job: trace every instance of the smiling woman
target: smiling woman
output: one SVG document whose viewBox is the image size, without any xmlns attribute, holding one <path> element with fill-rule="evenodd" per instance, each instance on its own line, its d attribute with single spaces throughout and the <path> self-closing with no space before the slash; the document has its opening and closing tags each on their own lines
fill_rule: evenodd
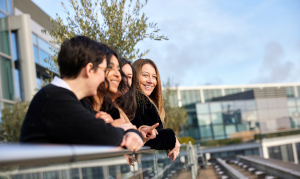
<svg viewBox="0 0 300 179">
<path fill-rule="evenodd" d="M 108 93 L 112 93 L 113 94 L 117 92 L 118 91 L 118 87 L 121 81 L 121 74 L 120 69 L 119 62 L 116 56 L 114 55 L 112 55 L 110 62 L 109 66 L 108 64 L 109 71 L 106 72 L 106 79 L 107 79 L 109 83 L 109 87 L 107 82 L 106 84 L 106 88 L 108 88 Z"/>
<path fill-rule="evenodd" d="M 148 140 L 145 144 L 145 146 L 149 146 L 154 149 L 162 150 L 166 150 L 168 157 L 172 158 L 173 162 L 176 159 L 179 153 L 180 144 L 177 139 L 172 129 L 164 129 L 163 125 L 165 121 L 165 112 L 163 108 L 163 100 L 161 82 L 159 73 L 158 69 L 153 61 L 149 59 L 139 59 L 133 63 L 133 67 L 135 68 L 138 80 L 136 82 L 136 93 L 137 103 L 138 107 L 136 111 L 135 118 L 131 122 L 139 128 L 139 130 L 145 126 L 151 126 L 157 123 L 160 123 L 156 128 L 158 134 L 155 139 Z"/>
</svg>

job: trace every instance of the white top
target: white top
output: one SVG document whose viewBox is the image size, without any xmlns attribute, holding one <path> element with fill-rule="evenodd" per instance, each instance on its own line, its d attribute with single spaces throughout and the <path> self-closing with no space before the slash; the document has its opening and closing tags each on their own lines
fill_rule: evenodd
<svg viewBox="0 0 300 179">
<path fill-rule="evenodd" d="M 60 78 L 56 76 L 55 76 L 52 82 L 50 83 L 58 87 L 64 88 L 68 90 L 72 91 L 70 86 L 63 80 Z"/>
</svg>

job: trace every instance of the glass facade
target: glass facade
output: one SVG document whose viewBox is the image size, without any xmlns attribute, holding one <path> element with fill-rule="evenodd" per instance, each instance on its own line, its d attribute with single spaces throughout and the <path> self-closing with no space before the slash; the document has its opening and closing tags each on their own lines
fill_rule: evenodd
<svg viewBox="0 0 300 179">
<path fill-rule="evenodd" d="M 237 137 L 241 135 L 246 135 L 242 132 L 248 131 L 259 132 L 258 121 L 256 110 L 256 105 L 254 100 L 240 100 L 238 101 L 226 101 L 220 102 L 198 103 L 196 104 L 196 108 L 201 140 L 207 140 L 212 139 L 216 140 L 229 138 L 233 138 Z"/>
<path fill-rule="evenodd" d="M 46 72 L 45 68 L 51 69 L 51 65 L 47 59 L 49 59 L 52 54 L 53 56 L 52 46 L 48 43 L 33 33 L 32 34 L 33 47 L 34 57 L 35 62 L 38 66 L 37 67 L 37 78 L 36 76 L 37 86 L 38 88 L 42 86 L 43 82 L 45 79 L 49 79 L 50 77 Z"/>
<path fill-rule="evenodd" d="M 201 102 L 200 91 L 201 90 L 182 90 L 181 92 L 180 90 L 181 96 L 182 105 L 185 106 L 190 104 L 194 104 L 198 102 Z"/>
<path fill-rule="evenodd" d="M 198 129 L 194 126 L 193 127 L 193 134 L 196 134 L 195 129 L 199 131 L 200 136 L 184 135 L 186 136 L 190 136 L 198 141 L 215 140 L 234 138 L 241 138 L 245 141 L 248 140 L 252 140 L 255 134 L 281 131 L 300 128 L 300 86 L 285 86 L 277 87 L 267 86 L 269 87 L 237 88 L 210 89 L 188 90 L 180 90 L 180 94 L 186 98 L 182 98 L 183 104 L 187 110 L 195 110 L 196 112 L 197 124 L 193 123 L 193 124 L 198 126 Z M 253 90 L 253 96 L 244 96 L 243 94 L 222 99 L 222 91 L 224 92 L 224 96 L 243 92 Z M 204 103 L 200 102 L 201 96 L 199 91 L 203 91 Z M 217 98 L 221 101 L 212 101 L 213 98 Z M 191 128 L 190 123 L 186 130 L 190 130 Z M 239 99 L 229 100 L 236 97 Z M 190 132 L 185 132 L 183 133 L 187 134 Z M 240 100 L 239 96 L 243 97 Z"/>
<path fill-rule="evenodd" d="M 286 145 L 276 146 L 272 147 L 268 147 L 268 151 L 270 159 L 271 158 L 276 159 L 288 162 L 294 162 L 294 157 L 293 153 L 292 144 L 288 144 Z"/>
<path fill-rule="evenodd" d="M 35 62 L 45 68 L 50 68 L 50 64 L 45 62 L 45 60 L 49 58 L 54 53 L 50 50 L 52 49 L 51 45 L 42 39 L 37 36 L 38 35 L 32 34 L 32 38 L 33 44 Z"/>
<path fill-rule="evenodd" d="M 10 55 L 10 50 L 9 35 L 8 24 L 8 20 L 5 14 L 1 13 L 1 10 L 0 12 L 0 52 L 1 52 L 7 55 Z"/>
<path fill-rule="evenodd" d="M 292 86 L 288 87 L 285 87 L 287 96 L 288 98 L 293 97 L 295 97 L 295 94 L 294 87 Z"/>
<path fill-rule="evenodd" d="M 10 100 L 14 100 L 14 92 L 13 79 L 12 68 L 12 64 L 11 60 L 0 56 L 0 72 L 1 78 L 2 94 L 2 98 Z"/>
<path fill-rule="evenodd" d="M 212 100 L 213 98 L 220 97 L 222 96 L 222 92 L 221 89 L 207 89 L 203 90 L 203 91 L 205 102 L 208 102 Z"/>
<path fill-rule="evenodd" d="M 298 159 L 298 162 L 300 162 L 300 143 L 296 143 L 295 146 L 296 144 L 296 151 Z"/>
<path fill-rule="evenodd" d="M 224 92 L 225 90 L 225 95 L 228 95 L 237 93 L 242 92 L 241 88 L 233 88 L 231 89 L 225 89 Z"/>
<path fill-rule="evenodd" d="M 14 82 L 14 78 L 13 71 L 14 69 L 13 64 L 13 60 L 11 55 L 11 51 L 10 44 L 11 46 L 10 38 L 10 34 L 7 15 L 8 16 L 11 12 L 11 1 L 9 0 L 1 0 L 0 3 L 0 124 L 2 121 L 2 115 L 1 113 L 4 106 L 9 103 L 13 103 L 15 99 Z"/>
<path fill-rule="evenodd" d="M 22 83 L 20 71 L 20 64 L 18 51 L 19 51 L 17 43 L 17 32 L 11 32 L 12 48 L 13 59 L 15 64 L 14 74 L 15 76 L 15 81 L 16 95 L 16 99 L 20 101 L 23 100 L 23 94 Z"/>
</svg>

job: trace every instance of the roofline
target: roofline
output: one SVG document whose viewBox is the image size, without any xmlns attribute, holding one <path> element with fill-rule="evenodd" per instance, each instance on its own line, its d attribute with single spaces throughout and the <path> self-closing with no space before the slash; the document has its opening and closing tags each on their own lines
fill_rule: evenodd
<svg viewBox="0 0 300 179">
<path fill-rule="evenodd" d="M 209 89 L 222 89 L 226 88 L 227 89 L 232 88 L 256 88 L 273 87 L 281 87 L 296 86 L 300 86 L 300 83 L 265 83 L 263 84 L 254 84 L 236 85 L 212 85 L 194 86 L 189 86 L 191 87 L 185 86 L 178 86 L 177 89 L 180 90 L 192 90 Z M 176 87 L 171 87 L 174 88 Z"/>
</svg>

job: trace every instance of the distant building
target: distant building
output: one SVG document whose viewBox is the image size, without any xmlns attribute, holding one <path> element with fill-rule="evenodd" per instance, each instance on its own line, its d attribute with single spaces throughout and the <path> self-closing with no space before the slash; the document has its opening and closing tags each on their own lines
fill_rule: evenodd
<svg viewBox="0 0 300 179">
<path fill-rule="evenodd" d="M 259 154 L 265 157 L 282 158 L 280 151 L 286 152 L 292 151 L 288 161 L 293 161 L 298 163 L 297 150 L 300 157 L 300 141 L 295 137 L 287 143 L 279 138 L 277 142 L 272 142 L 276 146 L 266 144 L 270 139 L 265 139 L 260 143 L 255 142 L 254 138 L 255 134 L 260 134 L 263 136 L 271 133 L 292 131 L 300 128 L 300 83 L 292 83 L 288 84 L 270 84 L 219 86 L 180 87 L 178 87 L 177 95 L 173 97 L 173 101 L 179 106 L 184 106 L 187 110 L 189 116 L 186 128 L 181 135 L 193 137 L 198 142 L 204 142 L 213 140 L 232 139 L 239 138 L 248 144 L 235 145 L 226 147 L 227 153 L 222 151 L 222 147 L 208 149 L 204 151 L 211 153 L 212 157 L 223 156 L 227 156 L 240 154 L 247 155 Z M 283 156 L 288 156 L 288 153 L 284 153 Z M 268 146 L 266 149 L 264 146 Z"/>
<path fill-rule="evenodd" d="M 51 37 L 41 32 L 44 28 L 48 31 L 52 31 L 52 24 L 50 23 L 49 16 L 44 12 L 30 0 L 1 0 L 0 7 L 0 109 L 8 105 L 12 105 L 17 100 L 30 101 L 35 93 L 37 88 L 41 85 L 43 80 L 49 77 L 46 72 L 46 68 L 48 64 L 44 62 L 44 59 L 49 57 L 53 53 L 49 48 L 55 48 L 49 42 Z M 0 119 L 1 117 L 1 110 L 0 111 Z"/>
</svg>

